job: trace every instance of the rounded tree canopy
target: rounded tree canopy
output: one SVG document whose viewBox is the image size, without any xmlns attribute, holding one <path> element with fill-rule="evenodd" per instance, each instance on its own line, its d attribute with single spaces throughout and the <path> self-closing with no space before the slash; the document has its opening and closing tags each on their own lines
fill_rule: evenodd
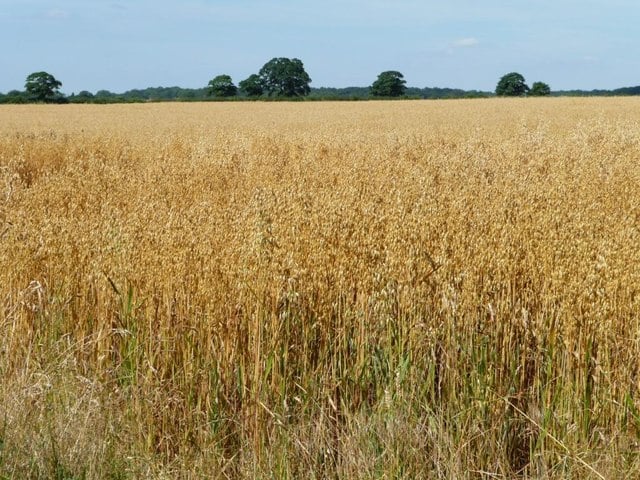
<svg viewBox="0 0 640 480">
<path fill-rule="evenodd" d="M 552 93 L 549 85 L 543 82 L 534 82 L 529 92 L 529 96 L 548 96 Z"/>
<path fill-rule="evenodd" d="M 233 83 L 232 78 L 228 75 L 219 75 L 208 83 L 208 95 L 218 97 L 231 97 L 237 95 L 237 87 Z"/>
<path fill-rule="evenodd" d="M 395 71 L 387 71 L 380 73 L 377 79 L 372 85 L 370 89 L 371 96 L 386 97 L 399 97 L 405 94 L 406 88 L 406 82 L 402 73 Z"/>
<path fill-rule="evenodd" d="M 520 74 L 516 72 L 512 72 L 503 76 L 498 83 L 495 91 L 497 96 L 522 96 L 526 95 L 529 89 L 525 82 L 525 78 Z"/>
<path fill-rule="evenodd" d="M 308 95 L 310 92 L 310 85 L 311 79 L 305 70 L 302 61 L 296 58 L 292 59 L 281 57 L 272 59 L 261 68 L 259 75 L 264 90 L 269 96 L 273 95 L 281 97 L 296 97 Z"/>
<path fill-rule="evenodd" d="M 63 84 L 53 76 L 45 71 L 32 73 L 26 78 L 25 89 L 28 94 L 36 101 L 42 101 L 46 102 L 50 101 L 54 101 L 59 94 L 59 89 Z"/>
</svg>

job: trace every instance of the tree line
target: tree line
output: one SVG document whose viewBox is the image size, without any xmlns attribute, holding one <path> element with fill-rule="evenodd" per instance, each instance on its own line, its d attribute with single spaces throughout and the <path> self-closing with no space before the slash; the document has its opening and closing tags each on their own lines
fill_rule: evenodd
<svg viewBox="0 0 640 480">
<path fill-rule="evenodd" d="M 24 91 L 13 90 L 5 94 L 0 93 L 0 103 L 107 103 L 149 101 L 188 101 L 248 99 L 275 100 L 281 99 L 342 100 L 352 100 L 376 98 L 471 98 L 497 96 L 548 96 L 552 94 L 550 86 L 542 81 L 535 82 L 529 87 L 521 73 L 512 72 L 502 76 L 493 92 L 444 88 L 423 88 L 407 87 L 403 74 L 398 71 L 384 71 L 367 87 L 329 88 L 313 88 L 309 85 L 312 81 L 301 60 L 280 57 L 271 59 L 257 72 L 236 84 L 228 74 L 221 74 L 211 79 L 206 87 L 195 89 L 186 89 L 178 87 L 162 87 L 130 90 L 122 94 L 116 94 L 106 90 L 101 90 L 95 93 L 84 91 L 66 96 L 59 91 L 63 84 L 52 75 L 44 71 L 31 73 L 26 79 Z M 640 86 L 613 90 L 555 92 L 555 94 L 574 95 L 636 95 L 640 94 Z"/>
</svg>

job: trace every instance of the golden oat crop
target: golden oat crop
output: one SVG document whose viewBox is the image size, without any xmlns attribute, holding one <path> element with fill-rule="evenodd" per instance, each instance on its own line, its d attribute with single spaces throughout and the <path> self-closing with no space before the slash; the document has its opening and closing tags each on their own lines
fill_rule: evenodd
<svg viewBox="0 0 640 480">
<path fill-rule="evenodd" d="M 532 99 L 425 102 L 169 104 L 117 106 L 5 106 L 0 111 L 0 477 L 17 478 L 330 478 L 630 478 L 640 474 L 640 100 L 614 99 Z"/>
</svg>

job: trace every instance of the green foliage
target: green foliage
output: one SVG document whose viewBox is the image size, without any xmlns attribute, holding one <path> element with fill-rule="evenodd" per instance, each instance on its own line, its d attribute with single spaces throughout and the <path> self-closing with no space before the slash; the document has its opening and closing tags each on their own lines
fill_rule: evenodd
<svg viewBox="0 0 640 480">
<path fill-rule="evenodd" d="M 611 92 L 614 95 L 627 95 L 631 96 L 640 95 L 640 86 L 636 86 L 634 87 L 625 87 L 616 89 Z"/>
<path fill-rule="evenodd" d="M 71 94 L 68 98 L 69 103 L 92 103 L 95 97 L 91 92 L 84 90 L 76 94 Z"/>
<path fill-rule="evenodd" d="M 251 97 L 257 97 L 261 96 L 264 92 L 264 90 L 261 78 L 258 74 L 251 74 L 247 79 L 243 80 L 239 83 L 240 90 L 248 96 Z"/>
<path fill-rule="evenodd" d="M 512 72 L 503 76 L 498 83 L 495 92 L 497 96 L 507 96 L 514 97 L 526 95 L 529 89 L 525 82 L 525 78 L 520 74 L 516 72 Z"/>
<path fill-rule="evenodd" d="M 80 92 L 79 92 L 77 96 L 77 97 L 89 100 L 90 98 L 91 100 L 94 96 L 91 92 L 84 90 Z"/>
<path fill-rule="evenodd" d="M 195 90 L 191 89 L 179 89 L 181 90 L 176 93 L 175 99 L 184 101 L 193 100 L 197 99 L 197 94 Z"/>
<path fill-rule="evenodd" d="M 11 90 L 5 95 L 0 96 L 0 103 L 11 104 L 19 104 L 28 103 L 29 99 L 25 92 L 23 92 L 16 90 Z"/>
<path fill-rule="evenodd" d="M 371 87 L 370 92 L 372 96 L 383 97 L 399 97 L 404 95 L 406 91 L 406 82 L 404 79 L 403 74 L 397 71 L 386 71 L 381 73 Z"/>
<path fill-rule="evenodd" d="M 107 90 L 99 90 L 98 92 L 97 90 L 95 97 L 100 98 L 111 98 L 115 96 L 115 94 Z"/>
<path fill-rule="evenodd" d="M 301 97 L 310 94 L 310 85 L 311 79 L 305 70 L 302 61 L 296 58 L 292 59 L 280 57 L 282 58 L 273 58 L 262 67 L 259 74 L 264 90 L 269 96 L 286 97 Z"/>
<path fill-rule="evenodd" d="M 548 96 L 552 93 L 549 85 L 543 82 L 534 82 L 529 92 L 529 96 Z"/>
<path fill-rule="evenodd" d="M 58 101 L 60 97 L 59 93 L 59 89 L 63 84 L 54 77 L 54 76 L 46 72 L 43 71 L 30 74 L 26 79 L 25 88 L 27 93 L 33 100 L 41 102 L 54 102 Z"/>
<path fill-rule="evenodd" d="M 237 95 L 237 88 L 234 84 L 231 77 L 228 75 L 223 74 L 217 76 L 208 83 L 208 95 L 216 97 L 232 97 Z"/>
</svg>

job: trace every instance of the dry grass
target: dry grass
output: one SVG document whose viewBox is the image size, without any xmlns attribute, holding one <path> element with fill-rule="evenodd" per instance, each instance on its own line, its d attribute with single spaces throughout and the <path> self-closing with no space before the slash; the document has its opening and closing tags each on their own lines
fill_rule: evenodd
<svg viewBox="0 0 640 480">
<path fill-rule="evenodd" d="M 189 104 L 114 106 L 14 106 L 0 110 L 0 478 L 578 478 L 632 478 L 640 476 L 640 103 L 635 99 L 528 99 L 432 102 Z"/>
</svg>

